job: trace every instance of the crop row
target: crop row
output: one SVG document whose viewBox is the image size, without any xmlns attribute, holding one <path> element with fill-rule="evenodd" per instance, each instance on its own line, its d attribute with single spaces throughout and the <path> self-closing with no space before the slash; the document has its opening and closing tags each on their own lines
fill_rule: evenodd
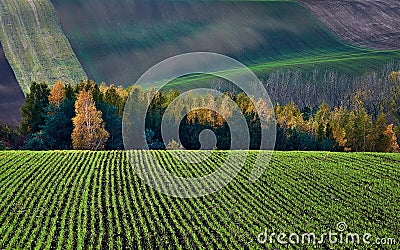
<svg viewBox="0 0 400 250">
<path fill-rule="evenodd" d="M 336 229 L 337 222 L 346 222 L 351 232 L 367 232 L 377 237 L 398 236 L 400 207 L 400 169 L 400 156 L 395 154 L 375 154 L 371 153 L 355 154 L 312 152 L 275 152 L 269 164 L 265 160 L 266 170 L 257 182 L 250 184 L 248 179 L 257 155 L 255 151 L 241 153 L 246 160 L 244 167 L 226 187 L 209 195 L 196 198 L 176 198 L 161 193 L 146 184 L 134 171 L 147 171 L 147 178 L 163 184 L 158 187 L 164 192 L 168 188 L 154 168 L 156 163 L 176 175 L 186 177 L 200 177 L 214 172 L 226 159 L 230 152 L 216 152 L 201 163 L 181 163 L 175 152 L 161 151 L 134 151 L 127 153 L 119 151 L 91 152 L 87 151 L 55 152 L 0 152 L 0 248 L 11 249 L 22 248 L 93 249 L 138 249 L 161 248 L 186 249 L 211 248 L 233 249 L 266 247 L 257 241 L 257 235 L 265 230 L 270 233 L 291 232 L 298 233 L 313 232 L 317 235 Z M 202 152 L 191 152 L 184 155 L 189 162 L 199 161 L 206 153 Z M 217 184 L 203 178 L 200 184 L 191 187 L 195 193 L 204 186 L 213 186 Z M 184 184 L 181 179 L 176 183 L 169 183 L 176 192 L 189 192 L 182 189 Z M 313 248 L 314 246 L 289 245 L 284 247 L 291 249 Z M 321 248 L 338 249 L 344 246 L 325 244 Z M 284 246 L 274 243 L 272 247 L 279 248 Z"/>
</svg>

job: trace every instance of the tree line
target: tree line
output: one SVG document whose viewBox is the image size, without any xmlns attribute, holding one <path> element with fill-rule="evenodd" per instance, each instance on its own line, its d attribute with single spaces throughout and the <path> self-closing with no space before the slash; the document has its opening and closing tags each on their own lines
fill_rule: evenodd
<svg viewBox="0 0 400 250">
<path fill-rule="evenodd" d="M 30 92 L 27 96 L 25 105 L 22 108 L 22 116 L 21 133 L 24 138 L 22 149 L 39 150 L 80 149 L 85 150 L 122 149 L 121 117 L 124 103 L 129 93 L 121 87 L 98 85 L 95 82 L 89 81 L 83 81 L 74 86 L 66 85 L 59 81 L 54 84 L 51 89 L 44 83 L 33 83 L 30 88 Z"/>
<path fill-rule="evenodd" d="M 355 93 L 358 92 L 358 96 L 363 98 L 364 106 L 369 114 L 370 114 L 376 119 L 384 102 L 391 96 L 392 88 L 396 87 L 399 83 L 388 76 L 397 71 L 400 66 L 399 62 L 390 62 L 381 68 L 356 77 L 341 73 L 335 70 L 316 68 L 312 72 L 296 69 L 286 70 L 282 70 L 271 73 L 264 82 L 273 102 L 276 103 L 286 104 L 292 101 L 301 109 L 305 107 L 312 107 L 325 101 L 331 107 L 343 106 L 349 109 L 354 109 L 356 104 Z"/>
<path fill-rule="evenodd" d="M 122 115 L 129 92 L 138 101 L 147 103 L 146 129 L 143 134 L 150 149 L 181 148 L 200 149 L 199 134 L 205 129 L 211 129 L 217 137 L 217 149 L 229 149 L 231 137 L 230 125 L 222 118 L 233 116 L 230 99 L 239 107 L 248 125 L 250 136 L 250 149 L 259 149 L 261 132 L 260 115 L 265 115 L 264 119 L 271 119 L 274 111 L 276 117 L 277 139 L 275 149 L 280 150 L 308 150 L 397 152 L 399 148 L 396 134 L 399 134 L 400 112 L 400 73 L 394 71 L 386 78 L 393 83 L 387 91 L 391 94 L 385 98 L 381 97 L 371 113 L 371 93 L 360 88 L 351 94 L 352 105 L 342 105 L 331 106 L 324 102 L 318 107 L 296 103 L 292 100 L 283 105 L 276 103 L 273 110 L 258 114 L 253 103 L 258 101 L 239 92 L 225 92 L 224 96 L 216 97 L 209 95 L 186 95 L 182 98 L 177 98 L 181 92 L 174 90 L 157 92 L 153 89 L 146 90 L 133 86 L 127 89 L 105 84 L 98 85 L 93 81 L 87 80 L 73 86 L 57 81 L 51 88 L 43 83 L 32 83 L 26 102 L 22 109 L 23 122 L 17 131 L 5 125 L 0 125 L 0 148 L 40 150 L 80 149 L 91 150 L 112 150 L 123 149 L 122 130 Z M 161 132 L 161 123 L 164 113 L 173 100 L 175 107 L 171 119 L 179 128 L 181 146 L 175 141 L 163 143 Z M 199 103 L 205 108 L 192 110 L 194 105 Z M 185 110 L 191 110 L 185 115 Z M 261 106 L 266 104 L 256 103 Z"/>
</svg>

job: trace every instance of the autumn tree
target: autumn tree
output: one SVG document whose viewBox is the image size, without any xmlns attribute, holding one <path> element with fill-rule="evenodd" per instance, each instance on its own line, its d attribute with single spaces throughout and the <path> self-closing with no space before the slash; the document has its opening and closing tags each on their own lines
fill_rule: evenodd
<svg viewBox="0 0 400 250">
<path fill-rule="evenodd" d="M 392 73 L 388 76 L 389 80 L 393 82 L 398 81 L 400 80 L 400 71 L 392 71 L 394 72 L 390 72 Z"/>
<path fill-rule="evenodd" d="M 298 107 L 292 102 L 291 102 L 285 106 L 283 106 L 277 105 L 275 109 L 276 114 L 276 118 L 278 125 L 284 128 L 293 129 L 297 127 L 298 126 L 302 126 L 304 125 L 304 121 L 303 116 Z"/>
<path fill-rule="evenodd" d="M 377 120 L 372 124 L 371 129 L 368 135 L 367 140 L 367 151 L 382 152 L 394 152 L 398 150 L 397 138 L 393 130 L 393 124 L 387 125 L 386 116 L 384 113 L 379 115 Z"/>
<path fill-rule="evenodd" d="M 394 130 L 393 125 L 394 124 L 389 124 L 386 128 L 386 129 L 383 134 L 387 137 L 390 138 L 388 147 L 386 151 L 387 152 L 399 152 L 400 148 L 398 143 L 398 139 Z"/>
<path fill-rule="evenodd" d="M 316 114 L 315 116 L 314 123 L 314 128 L 316 132 L 316 137 L 319 142 L 321 142 L 327 138 L 327 131 L 331 117 L 331 112 L 330 107 L 326 104 L 328 103 L 323 102 Z"/>
<path fill-rule="evenodd" d="M 49 99 L 49 103 L 58 106 L 66 97 L 66 92 L 64 84 L 60 81 L 56 81 L 52 88 L 51 87 Z"/>
<path fill-rule="evenodd" d="M 356 111 L 351 111 L 349 115 L 348 121 L 345 127 L 347 144 L 346 143 L 346 147 L 353 151 L 359 152 L 362 151 L 366 151 L 367 147 L 367 138 L 371 125 L 371 117 L 366 113 L 365 109 L 361 109 Z"/>
<path fill-rule="evenodd" d="M 184 147 L 178 142 L 174 140 L 171 140 L 166 147 L 167 150 L 184 150 Z"/>
<path fill-rule="evenodd" d="M 122 134 L 122 116 L 124 107 L 128 94 L 126 90 L 122 89 L 122 87 L 117 88 L 113 85 L 107 86 L 107 84 L 103 82 L 99 87 L 94 81 L 86 80 L 81 82 L 75 87 L 75 91 L 78 93 L 83 90 L 91 92 L 96 109 L 102 113 L 102 118 L 104 122 L 105 126 L 105 130 L 109 133 L 109 137 L 105 146 L 105 149 L 115 150 L 116 149 L 123 149 Z"/>
<path fill-rule="evenodd" d="M 46 112 L 44 117 L 45 123 L 42 127 L 42 132 L 47 148 L 52 149 L 67 149 L 71 148 L 72 143 L 71 139 L 71 135 L 73 127 L 72 120 L 75 114 L 74 109 L 74 100 L 73 96 L 69 93 L 70 87 L 65 85 L 58 80 L 53 86 L 50 92 L 49 100 L 49 104 L 45 110 Z"/>
<path fill-rule="evenodd" d="M 118 109 L 118 113 L 122 115 L 124 106 L 124 101 L 123 97 L 120 96 L 120 93 L 118 93 L 118 89 L 113 85 L 110 85 L 109 87 L 105 89 L 104 98 L 105 102 L 117 108 Z"/>
<path fill-rule="evenodd" d="M 83 90 L 78 93 L 77 99 L 75 103 L 75 111 L 76 115 L 73 119 L 73 124 L 74 126 L 72 134 L 72 143 L 74 149 L 89 150 L 99 150 L 103 149 L 109 137 L 109 133 L 105 129 L 105 125 L 102 118 L 102 112 L 96 109 L 95 102 L 94 103 L 92 92 L 87 90 Z"/>
<path fill-rule="evenodd" d="M 349 112 L 343 106 L 335 108 L 331 115 L 331 120 L 330 122 L 332 131 L 332 135 L 336 142 L 338 147 L 340 148 L 344 148 L 345 147 L 347 143 L 346 132 L 345 128 L 348 121 L 349 116 Z"/>
</svg>

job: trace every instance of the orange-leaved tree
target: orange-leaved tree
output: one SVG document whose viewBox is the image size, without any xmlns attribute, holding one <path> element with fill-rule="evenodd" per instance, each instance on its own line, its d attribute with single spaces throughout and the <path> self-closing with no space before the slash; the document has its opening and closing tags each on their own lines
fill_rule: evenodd
<svg viewBox="0 0 400 250">
<path fill-rule="evenodd" d="M 52 88 L 51 89 L 49 97 L 49 103 L 55 105 L 55 106 L 59 106 L 62 101 L 66 98 L 66 93 L 64 84 L 60 81 L 56 81 Z"/>
<path fill-rule="evenodd" d="M 105 144 L 109 137 L 109 133 L 105 130 L 105 126 L 104 122 L 102 118 L 102 112 L 96 109 L 95 102 L 94 104 L 93 96 L 91 91 L 82 90 L 78 95 L 75 104 L 75 111 L 76 115 L 73 119 L 73 124 L 74 126 L 72 134 L 72 143 L 74 149 L 87 150 L 99 150 L 104 149 Z"/>
</svg>

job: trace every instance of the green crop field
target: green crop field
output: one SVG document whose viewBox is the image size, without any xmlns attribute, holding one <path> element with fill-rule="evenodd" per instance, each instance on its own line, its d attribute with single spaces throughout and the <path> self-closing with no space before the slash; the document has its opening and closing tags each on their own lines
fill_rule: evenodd
<svg viewBox="0 0 400 250">
<path fill-rule="evenodd" d="M 342 41 L 328 30 L 317 18 L 299 3 L 292 1 L 172 1 L 157 0 L 153 1 L 131 0 L 51 0 L 59 16 L 63 29 L 87 74 L 96 81 L 128 85 L 132 84 L 150 67 L 166 58 L 183 53 L 202 51 L 221 53 L 235 58 L 247 65 L 261 77 L 278 69 L 297 68 L 309 70 L 316 68 L 332 68 L 353 76 L 357 76 L 367 71 L 378 69 L 388 62 L 400 58 L 400 52 L 367 49 L 353 46 Z"/>
<path fill-rule="evenodd" d="M 62 80 L 63 82 L 73 84 L 87 78 L 69 43 L 62 30 L 61 26 L 54 8 L 49 0 L 0 0 L 0 40 L 2 44 L 7 58 L 24 93 L 28 93 L 30 84 L 34 81 L 52 84 L 57 80 Z"/>
<path fill-rule="evenodd" d="M 345 222 L 348 228 L 346 232 L 372 235 L 371 241 L 378 237 L 399 237 L 400 227 L 400 154 L 304 152 L 275 152 L 265 172 L 257 182 L 250 184 L 247 179 L 256 152 L 251 152 L 246 165 L 235 179 L 220 191 L 201 198 L 174 198 L 158 193 L 141 181 L 129 163 L 123 151 L 101 152 L 77 151 L 55 152 L 3 151 L 0 155 L 0 249 L 118 249 L 122 248 L 139 249 L 210 249 L 214 248 L 227 249 L 315 249 L 313 245 L 262 245 L 257 240 L 258 235 L 266 230 L 270 233 L 314 233 L 318 235 L 335 230 L 338 222 Z M 218 163 L 224 159 L 230 152 L 218 151 L 206 162 L 186 166 L 175 162 L 169 151 L 133 151 L 137 164 L 146 164 L 151 153 L 164 163 L 166 169 L 184 176 L 202 176 L 216 169 Z M 349 249 L 382 249 L 384 246 L 368 245 L 349 245 Z M 345 249 L 344 245 L 317 244 L 317 249 Z M 387 249 L 397 249 L 392 245 Z"/>
</svg>

